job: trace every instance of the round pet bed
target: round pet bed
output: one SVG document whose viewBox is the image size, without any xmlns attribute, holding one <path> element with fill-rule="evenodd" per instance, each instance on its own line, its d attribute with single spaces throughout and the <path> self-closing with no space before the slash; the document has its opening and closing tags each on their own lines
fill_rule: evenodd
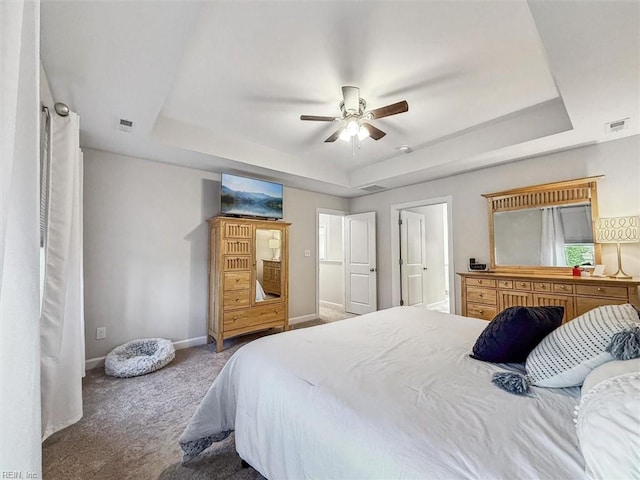
<svg viewBox="0 0 640 480">
<path fill-rule="evenodd" d="M 175 348 L 170 340 L 159 338 L 146 338 L 133 340 L 117 347 L 108 354 L 105 360 L 105 371 L 106 375 L 124 378 L 133 377 L 153 372 L 165 366 L 173 360 L 175 356 Z"/>
</svg>

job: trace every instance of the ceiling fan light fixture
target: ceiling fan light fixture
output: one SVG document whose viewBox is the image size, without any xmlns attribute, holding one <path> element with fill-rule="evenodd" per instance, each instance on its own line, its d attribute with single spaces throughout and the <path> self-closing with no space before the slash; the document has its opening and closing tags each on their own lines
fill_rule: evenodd
<svg viewBox="0 0 640 480">
<path fill-rule="evenodd" d="M 349 136 L 357 136 L 360 128 L 359 124 L 357 120 L 352 118 L 348 120 L 346 125 L 345 130 Z"/>
<path fill-rule="evenodd" d="M 357 134 L 359 141 L 362 141 L 370 136 L 370 134 L 367 128 L 363 126 L 360 126 Z"/>
<path fill-rule="evenodd" d="M 339 136 L 339 139 L 346 142 L 347 140 L 348 142 L 351 138 L 351 135 L 348 133 L 346 128 L 343 128 Z"/>
</svg>

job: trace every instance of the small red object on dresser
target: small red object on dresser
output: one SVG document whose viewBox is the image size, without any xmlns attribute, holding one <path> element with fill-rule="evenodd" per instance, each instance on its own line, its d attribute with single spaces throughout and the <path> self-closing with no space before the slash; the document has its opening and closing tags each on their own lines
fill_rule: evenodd
<svg viewBox="0 0 640 480">
<path fill-rule="evenodd" d="M 578 266 L 574 266 L 572 270 L 572 275 L 575 276 L 581 276 L 581 270 Z"/>
</svg>

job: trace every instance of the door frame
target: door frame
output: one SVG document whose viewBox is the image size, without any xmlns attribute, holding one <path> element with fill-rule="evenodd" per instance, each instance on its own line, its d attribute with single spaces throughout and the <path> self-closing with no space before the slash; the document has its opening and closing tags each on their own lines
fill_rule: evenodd
<svg viewBox="0 0 640 480">
<path fill-rule="evenodd" d="M 319 318 L 320 309 L 319 308 L 319 299 L 320 279 L 319 270 L 320 265 L 319 254 L 319 215 L 324 214 L 344 217 L 350 213 L 340 210 L 321 208 L 316 208 L 315 223 L 315 275 L 316 279 L 315 284 L 316 284 L 315 299 L 315 318 Z M 343 247 L 344 245 L 344 220 L 343 222 L 343 230 L 342 235 Z M 343 289 L 343 306 L 346 301 L 345 296 L 345 292 Z M 343 266 L 345 262 L 344 253 L 344 248 L 343 251 Z"/>
<path fill-rule="evenodd" d="M 392 306 L 399 306 L 401 298 L 400 295 L 400 267 L 399 263 L 400 257 L 399 213 L 401 210 L 424 206 L 443 204 L 447 204 L 448 250 L 449 265 L 448 270 L 449 296 L 449 306 L 451 314 L 455 312 L 456 299 L 455 282 L 455 273 L 453 253 L 453 232 L 452 209 L 452 196 L 444 196 L 391 205 L 390 210 L 390 234 L 391 262 Z"/>
</svg>

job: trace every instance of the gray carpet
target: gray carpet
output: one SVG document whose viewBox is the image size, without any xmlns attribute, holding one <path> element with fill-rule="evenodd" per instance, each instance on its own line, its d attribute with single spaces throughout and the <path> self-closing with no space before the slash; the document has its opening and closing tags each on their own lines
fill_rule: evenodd
<svg viewBox="0 0 640 480">
<path fill-rule="evenodd" d="M 215 444 L 187 466 L 181 464 L 182 453 L 177 440 L 212 382 L 228 359 L 241 345 L 265 334 L 255 334 L 225 341 L 225 350 L 217 355 L 213 344 L 176 351 L 176 359 L 166 367 L 148 375 L 124 379 L 105 376 L 102 368 L 89 371 L 83 382 L 84 415 L 81 421 L 49 437 L 43 444 L 43 476 L 45 480 L 130 479 L 220 479 L 239 480 L 264 478 L 251 468 L 243 469 L 235 448 L 233 435 L 222 442 Z M 295 325 L 294 328 L 303 328 L 323 323 L 320 319 Z"/>
</svg>

